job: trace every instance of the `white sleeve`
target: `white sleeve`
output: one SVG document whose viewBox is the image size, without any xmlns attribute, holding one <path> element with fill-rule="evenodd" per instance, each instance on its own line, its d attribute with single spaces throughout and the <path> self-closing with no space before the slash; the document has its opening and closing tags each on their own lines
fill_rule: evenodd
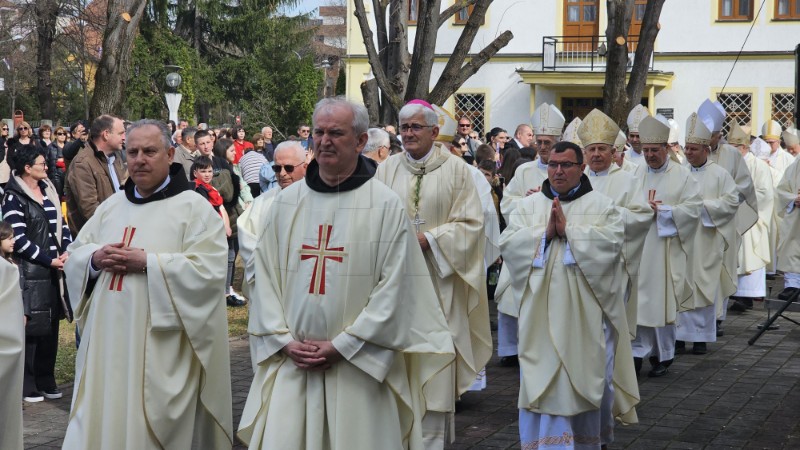
<svg viewBox="0 0 800 450">
<path fill-rule="evenodd" d="M 252 357 L 254 362 L 257 364 L 264 361 L 280 351 L 293 340 L 292 336 L 287 333 L 283 334 L 278 334 L 259 336 L 250 335 L 249 338 L 253 353 Z"/>
<path fill-rule="evenodd" d="M 656 220 L 658 235 L 660 237 L 673 237 L 678 235 L 678 231 L 672 215 L 672 210 L 671 206 L 665 205 L 659 205 L 658 208 L 657 220 Z"/>
<path fill-rule="evenodd" d="M 359 338 L 343 332 L 331 341 L 333 345 L 345 359 L 375 379 L 379 382 L 383 382 L 393 362 L 394 356 L 394 351 L 365 341 Z"/>
<path fill-rule="evenodd" d="M 705 207 L 704 206 L 701 210 L 701 218 L 703 227 L 711 228 L 715 228 L 716 227 L 711 218 Z"/>
<path fill-rule="evenodd" d="M 576 261 L 573 254 L 572 254 L 569 242 L 567 242 L 566 245 L 565 249 L 565 253 L 563 257 L 563 263 L 565 266 L 568 265 L 575 265 Z"/>
<path fill-rule="evenodd" d="M 428 242 L 436 264 L 437 275 L 441 278 L 445 278 L 453 274 L 454 270 L 439 248 L 432 234 L 425 232 L 424 234 Z"/>
</svg>

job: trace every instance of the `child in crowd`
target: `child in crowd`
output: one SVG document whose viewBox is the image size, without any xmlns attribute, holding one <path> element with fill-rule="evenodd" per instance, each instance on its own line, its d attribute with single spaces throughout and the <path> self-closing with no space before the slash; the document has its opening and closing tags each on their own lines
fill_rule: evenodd
<svg viewBox="0 0 800 450">
<path fill-rule="evenodd" d="M 0 435 L 0 449 L 23 448 L 22 410 L 23 384 L 24 354 L 25 333 L 24 328 L 27 319 L 24 314 L 20 283 L 19 270 L 11 258 L 15 240 L 13 230 L 9 223 L 0 220 L 0 250 L 3 259 L 0 263 L 0 384 L 3 388 L 0 392 L 0 422 L 4 428 Z"/>
<path fill-rule="evenodd" d="M 230 226 L 229 218 L 223 204 L 223 199 L 219 192 L 210 184 L 213 177 L 213 171 L 212 162 L 210 158 L 206 156 L 198 156 L 195 160 L 191 167 L 192 175 L 195 181 L 195 191 L 197 192 L 210 202 L 212 206 L 220 215 L 224 224 L 226 236 L 230 237 L 232 232 Z"/>
</svg>

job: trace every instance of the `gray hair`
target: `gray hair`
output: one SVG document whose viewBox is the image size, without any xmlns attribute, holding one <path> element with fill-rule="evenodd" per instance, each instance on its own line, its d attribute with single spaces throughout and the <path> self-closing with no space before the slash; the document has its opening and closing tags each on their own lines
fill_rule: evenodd
<svg viewBox="0 0 800 450">
<path fill-rule="evenodd" d="M 352 125 L 355 134 L 359 135 L 367 131 L 369 127 L 369 115 L 367 109 L 363 104 L 352 102 L 341 96 L 324 98 L 318 102 L 315 106 L 314 112 L 312 117 L 314 121 L 319 113 L 324 110 L 327 110 L 336 107 L 343 106 L 349 108 L 353 114 L 354 117 Z"/>
<path fill-rule="evenodd" d="M 299 161 L 306 161 L 306 150 L 302 146 L 301 141 L 296 141 L 290 140 L 282 142 L 274 149 L 273 160 L 277 157 L 278 154 L 284 151 L 288 152 L 293 150 L 296 156 Z"/>
<path fill-rule="evenodd" d="M 368 153 L 376 151 L 381 147 L 386 147 L 387 149 L 390 145 L 390 138 L 389 133 L 382 129 L 378 128 L 371 128 L 367 131 L 368 135 L 368 140 L 366 145 L 362 153 Z"/>
<path fill-rule="evenodd" d="M 193 138 L 196 133 L 198 129 L 194 127 L 187 127 L 182 130 L 181 134 L 182 138 L 184 141 L 190 138 Z"/>
<path fill-rule="evenodd" d="M 167 150 L 172 147 L 172 141 L 170 137 L 170 131 L 167 125 L 161 121 L 150 119 L 141 119 L 131 124 L 126 132 L 128 136 L 134 131 L 139 128 L 147 126 L 154 126 L 159 129 L 162 144 L 165 150 Z"/>
<path fill-rule="evenodd" d="M 401 122 L 414 116 L 420 114 L 422 114 L 426 125 L 430 126 L 437 125 L 438 127 L 438 117 L 435 111 L 423 105 L 416 103 L 412 104 L 407 104 L 401 108 L 398 115 Z"/>
</svg>

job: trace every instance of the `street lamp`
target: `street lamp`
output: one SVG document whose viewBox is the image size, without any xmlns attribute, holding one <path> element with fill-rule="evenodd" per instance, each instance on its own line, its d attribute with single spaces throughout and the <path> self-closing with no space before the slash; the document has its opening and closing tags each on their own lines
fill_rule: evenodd
<svg viewBox="0 0 800 450">
<path fill-rule="evenodd" d="M 182 97 L 182 94 L 178 93 L 177 90 L 182 81 L 182 77 L 177 73 L 182 69 L 180 66 L 170 65 L 166 65 L 165 69 L 170 72 L 166 76 L 165 81 L 167 88 L 167 92 L 165 93 L 165 97 L 169 112 L 169 119 L 178 124 L 179 120 L 178 113 Z"/>
</svg>

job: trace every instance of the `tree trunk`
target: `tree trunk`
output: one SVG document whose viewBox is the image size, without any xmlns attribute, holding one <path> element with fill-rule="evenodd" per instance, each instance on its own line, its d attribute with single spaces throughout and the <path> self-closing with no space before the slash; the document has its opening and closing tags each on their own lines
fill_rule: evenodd
<svg viewBox="0 0 800 450">
<path fill-rule="evenodd" d="M 627 116 L 631 108 L 626 87 L 626 79 L 628 56 L 628 32 L 631 21 L 634 0 L 607 0 L 608 26 L 606 30 L 607 50 L 605 82 L 603 89 L 604 112 L 616 122 L 621 128 L 625 129 Z"/>
<path fill-rule="evenodd" d="M 55 108 L 53 100 L 51 75 L 52 65 L 52 48 L 55 40 L 56 24 L 60 6 L 57 0 L 36 0 L 34 4 L 34 11 L 37 40 L 37 59 L 36 64 L 37 86 L 37 95 L 42 119 L 55 119 Z"/>
<path fill-rule="evenodd" d="M 640 34 L 639 41 L 636 51 L 630 77 L 627 88 L 628 100 L 629 98 L 628 110 L 632 109 L 635 104 L 641 99 L 645 87 L 651 59 L 654 49 L 654 42 L 658 34 L 660 28 L 659 21 L 660 14 L 665 0 L 652 0 L 647 2 Z"/>
<path fill-rule="evenodd" d="M 147 0 L 110 0 L 108 4 L 107 23 L 103 38 L 102 55 L 95 76 L 95 87 L 90 108 L 91 118 L 108 113 L 120 113 L 123 100 L 123 96 L 129 73 L 131 52 Z"/>
<path fill-rule="evenodd" d="M 431 74 L 434 61 L 439 23 L 438 12 L 440 8 L 441 0 L 421 1 L 420 15 L 417 24 L 413 54 L 410 65 L 415 69 L 410 72 L 407 81 L 407 87 L 404 100 L 408 101 L 418 98 L 427 98 L 429 93 Z"/>
<path fill-rule="evenodd" d="M 374 78 L 366 81 L 361 84 L 361 91 L 365 106 L 369 112 L 370 124 L 371 127 L 378 125 L 380 122 L 380 113 L 379 109 L 380 105 L 377 82 Z"/>
</svg>

